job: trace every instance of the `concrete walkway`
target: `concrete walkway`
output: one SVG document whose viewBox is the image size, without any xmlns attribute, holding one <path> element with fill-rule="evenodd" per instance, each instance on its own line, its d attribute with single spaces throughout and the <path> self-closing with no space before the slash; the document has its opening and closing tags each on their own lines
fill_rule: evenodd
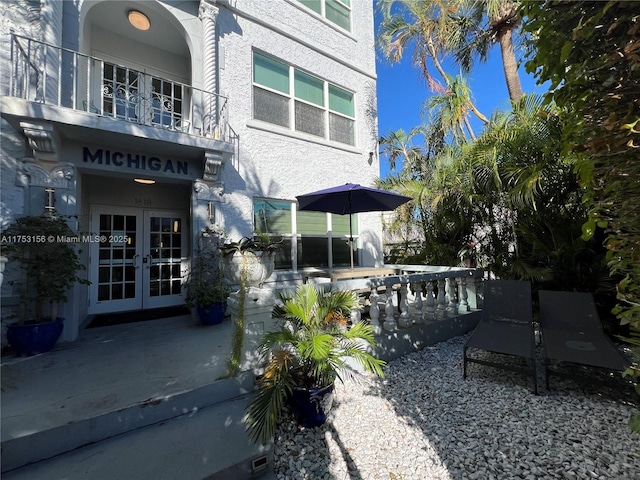
<svg viewBox="0 0 640 480">
<path fill-rule="evenodd" d="M 3 470 L 10 470 L 2 478 L 27 479 L 53 479 L 116 478 L 110 475 L 119 472 L 120 478 L 153 479 L 202 479 L 214 474 L 215 478 L 247 478 L 247 463 L 258 456 L 269 455 L 269 451 L 248 442 L 241 422 L 252 381 L 220 380 L 226 373 L 226 362 L 230 355 L 233 324 L 228 317 L 220 325 L 206 326 L 186 316 L 84 330 L 77 342 L 58 344 L 53 351 L 38 356 L 23 358 L 8 356 L 2 358 L 2 420 Z M 30 451 L 68 442 L 58 451 L 42 455 L 45 460 L 20 468 L 14 466 L 26 464 Z M 271 470 L 260 471 L 262 478 L 273 478 Z M 96 430 L 103 430 L 95 440 L 91 440 Z M 88 446 L 75 449 L 74 443 Z"/>
<path fill-rule="evenodd" d="M 88 418 L 152 399 L 196 388 L 212 383 L 225 374 L 225 363 L 230 353 L 231 323 L 228 319 L 216 326 L 201 325 L 188 316 L 170 318 L 83 330 L 79 341 L 58 344 L 52 352 L 32 357 L 3 357 L 2 362 L 2 440 L 20 435 L 24 432 L 56 427 L 79 419 Z"/>
</svg>

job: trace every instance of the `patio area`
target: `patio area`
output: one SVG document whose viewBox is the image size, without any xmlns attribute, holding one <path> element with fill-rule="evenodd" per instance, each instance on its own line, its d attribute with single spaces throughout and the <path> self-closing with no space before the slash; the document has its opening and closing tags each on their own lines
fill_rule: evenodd
<svg viewBox="0 0 640 480">
<path fill-rule="evenodd" d="M 554 380 L 551 390 L 534 396 L 528 377 L 481 366 L 471 366 L 468 380 L 462 380 L 462 347 L 468 335 L 462 335 L 389 362 L 384 379 L 366 378 L 359 384 L 349 382 L 336 388 L 334 407 L 328 423 L 316 429 L 299 429 L 289 417 L 282 421 L 275 438 L 275 469 L 277 478 L 291 480 L 353 479 L 438 480 L 473 479 L 577 479 L 600 478 L 625 479 L 640 478 L 640 435 L 629 430 L 627 423 L 632 414 L 638 413 L 638 397 L 632 389 L 611 390 L 605 387 L 590 387 L 567 380 Z"/>
</svg>

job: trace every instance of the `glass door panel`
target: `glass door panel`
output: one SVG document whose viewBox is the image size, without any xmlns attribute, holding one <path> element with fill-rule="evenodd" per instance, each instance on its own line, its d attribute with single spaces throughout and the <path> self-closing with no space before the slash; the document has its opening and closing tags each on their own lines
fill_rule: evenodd
<svg viewBox="0 0 640 480">
<path fill-rule="evenodd" d="M 186 214 L 179 212 L 156 212 L 127 208 L 93 206 L 91 210 L 91 231 L 99 236 L 99 241 L 90 244 L 90 278 L 89 313 L 93 314 L 177 305 L 185 303 L 181 284 L 187 259 L 188 247 Z"/>
<path fill-rule="evenodd" d="M 91 217 L 93 233 L 99 235 L 99 241 L 90 244 L 91 267 L 90 276 L 91 280 L 89 313 L 99 313 L 140 308 L 141 288 L 141 279 L 140 262 L 142 250 L 142 246 L 139 241 L 138 231 L 142 228 L 142 221 L 136 209 L 115 209 L 108 207 L 93 207 Z"/>
<path fill-rule="evenodd" d="M 146 211 L 145 217 L 147 252 L 144 284 L 146 290 L 145 301 L 148 306 L 156 307 L 180 304 L 183 300 L 182 284 L 183 268 L 186 262 L 187 244 L 183 238 L 186 221 L 184 214 L 177 212 L 156 212 Z"/>
</svg>

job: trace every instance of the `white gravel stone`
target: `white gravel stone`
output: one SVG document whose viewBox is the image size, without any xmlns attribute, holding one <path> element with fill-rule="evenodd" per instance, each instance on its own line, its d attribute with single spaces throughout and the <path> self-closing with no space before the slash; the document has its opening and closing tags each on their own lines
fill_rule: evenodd
<svg viewBox="0 0 640 480">
<path fill-rule="evenodd" d="M 627 423 L 632 414 L 638 413 L 637 405 L 595 389 L 585 389 L 575 383 L 553 378 L 551 392 L 543 389 L 538 397 L 532 393 L 530 383 L 525 376 L 478 365 L 470 365 L 468 380 L 462 380 L 462 347 L 468 336 L 461 336 L 400 358 L 388 364 L 384 380 L 366 376 L 359 381 L 337 384 L 333 409 L 328 423 L 315 429 L 301 429 L 288 414 L 281 421 L 275 439 L 275 470 L 278 478 L 287 480 L 348 479 L 447 480 L 467 478 L 524 479 L 603 478 L 640 479 L 640 434 L 630 432 Z"/>
</svg>

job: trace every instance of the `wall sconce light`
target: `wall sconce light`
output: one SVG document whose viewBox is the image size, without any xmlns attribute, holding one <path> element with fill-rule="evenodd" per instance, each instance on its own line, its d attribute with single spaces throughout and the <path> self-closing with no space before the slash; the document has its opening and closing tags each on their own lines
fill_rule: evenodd
<svg viewBox="0 0 640 480">
<path fill-rule="evenodd" d="M 143 13 L 137 10 L 130 10 L 127 15 L 128 20 L 132 26 L 139 30 L 144 31 L 148 30 L 150 27 L 150 21 L 148 17 Z"/>
<path fill-rule="evenodd" d="M 53 215 L 55 211 L 55 189 L 50 187 L 45 188 L 45 213 L 48 215 Z"/>
</svg>

